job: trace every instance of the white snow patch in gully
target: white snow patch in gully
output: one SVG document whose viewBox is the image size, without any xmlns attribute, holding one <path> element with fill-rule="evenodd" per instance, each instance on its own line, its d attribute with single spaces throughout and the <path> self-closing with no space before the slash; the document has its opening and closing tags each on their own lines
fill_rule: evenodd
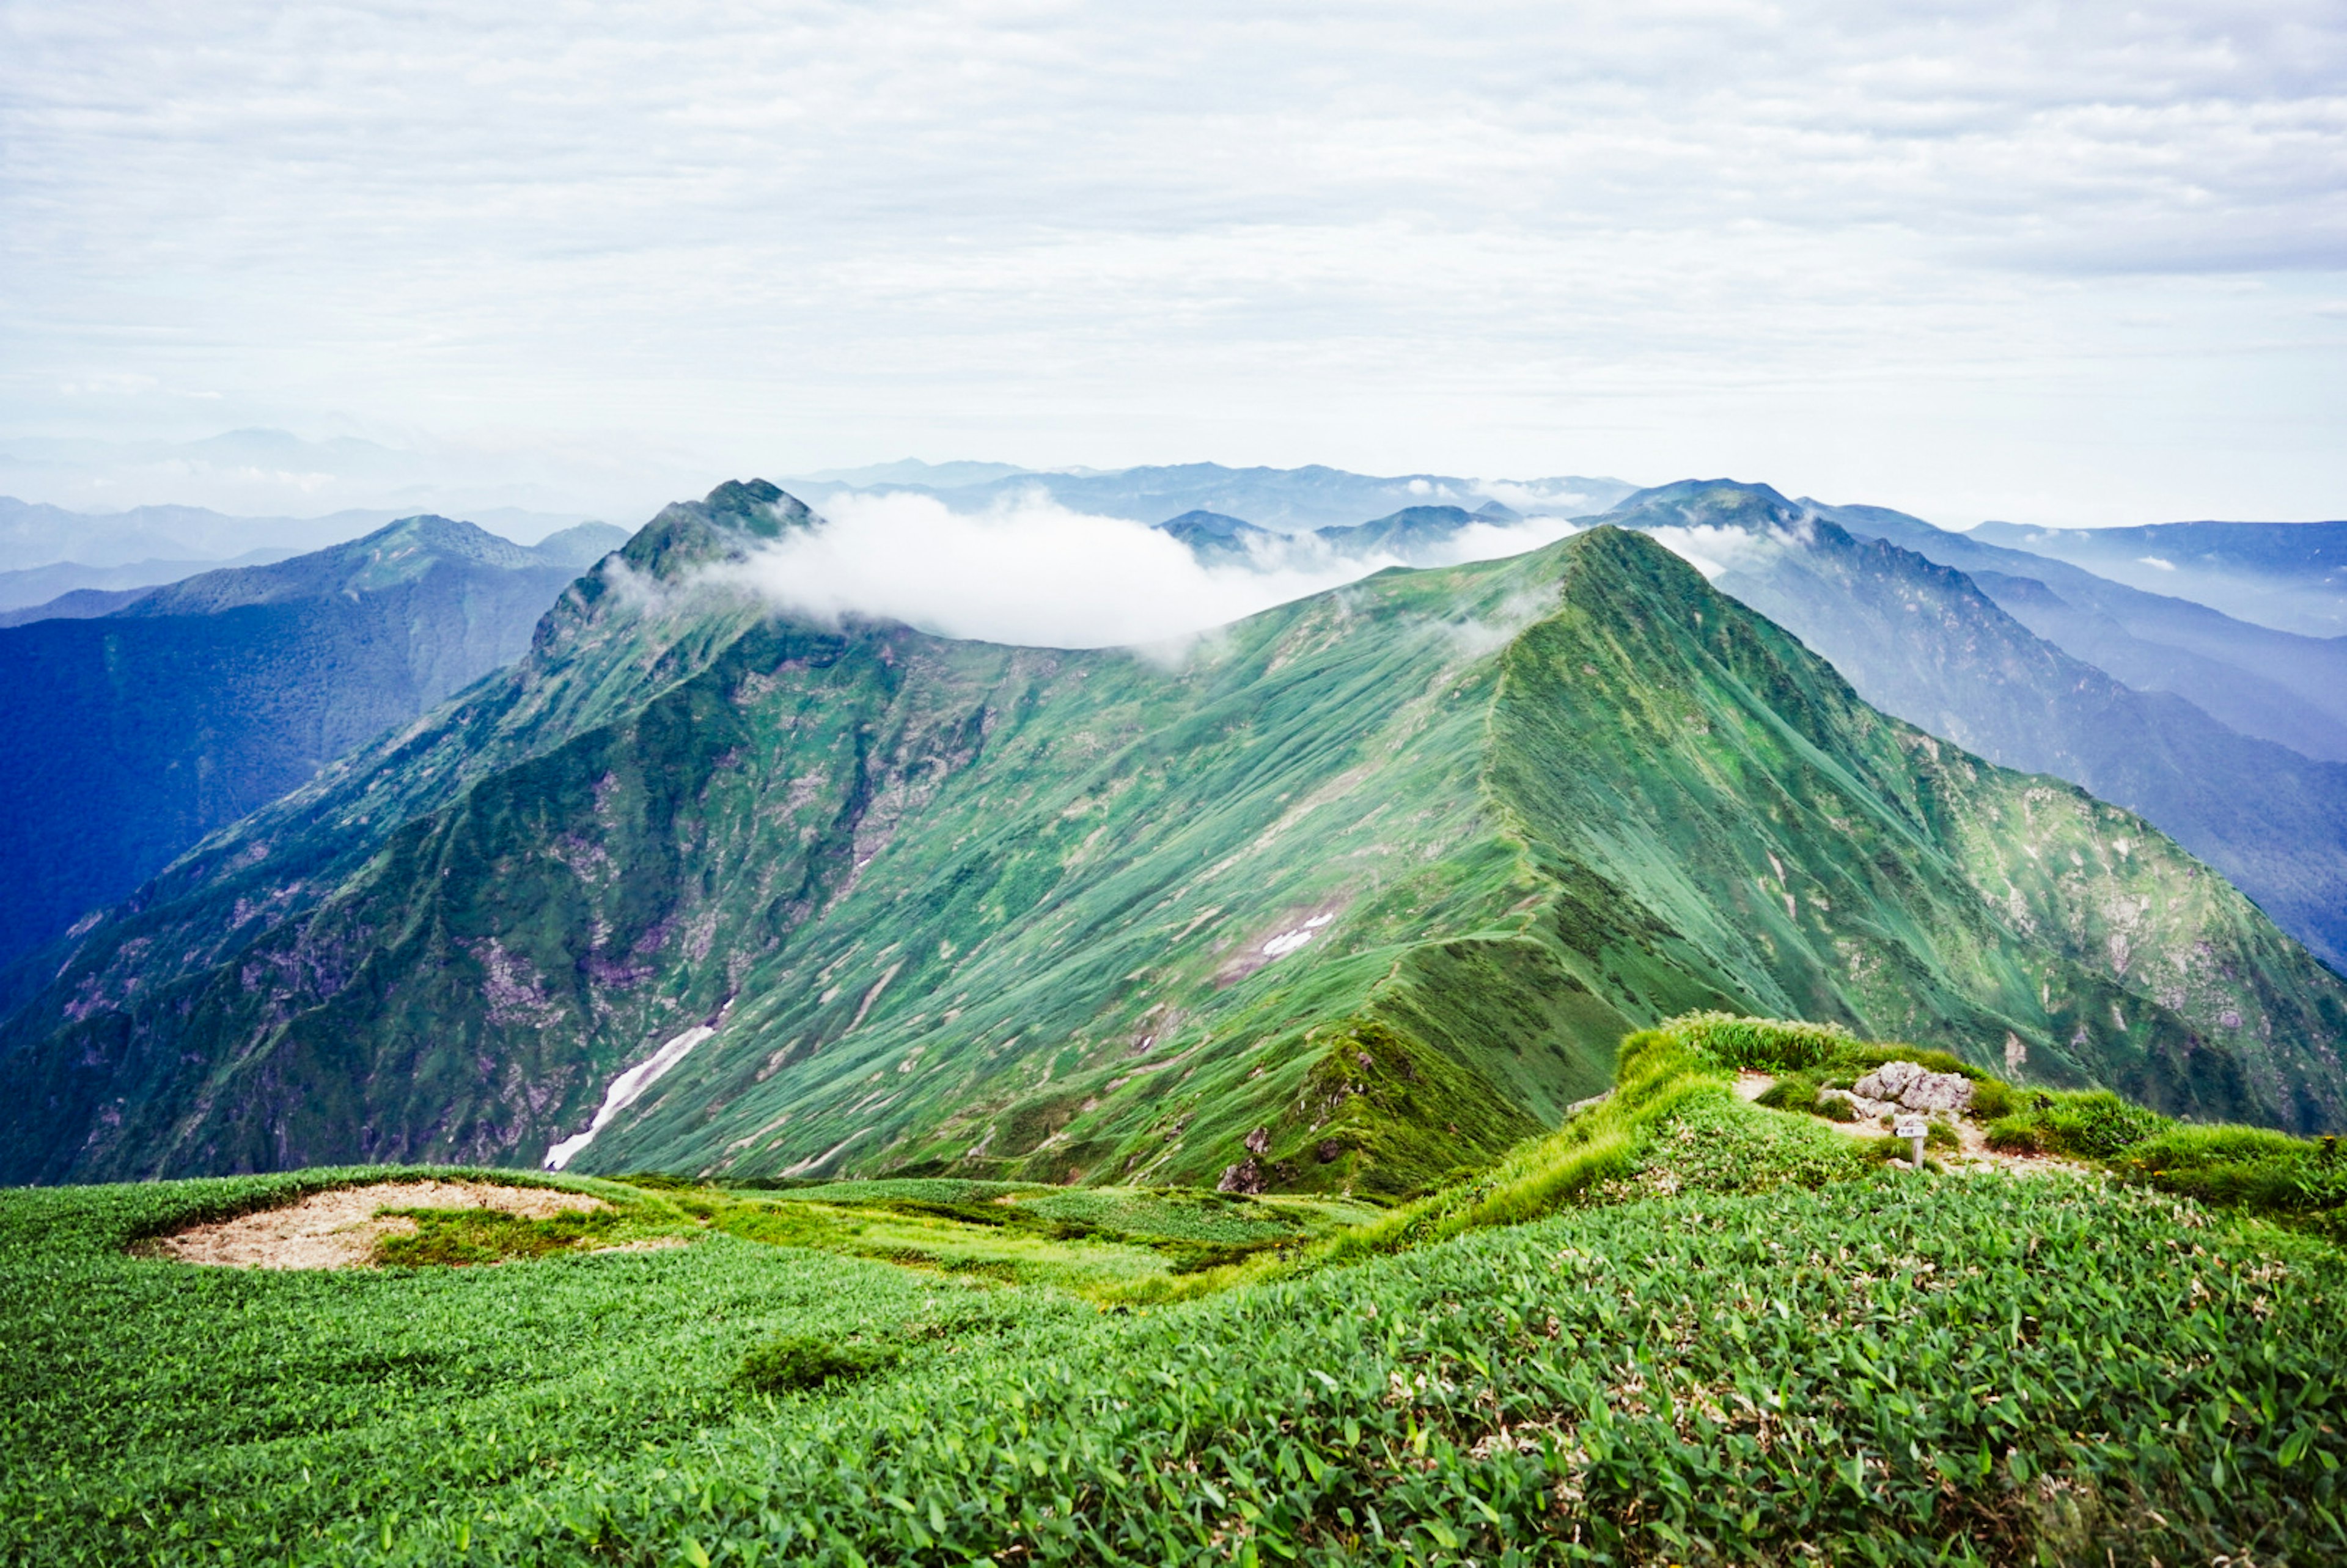
<svg viewBox="0 0 2347 1568">
<path fill-rule="evenodd" d="M 1268 958 L 1276 958 L 1296 950 L 1309 942 L 1319 928 L 1330 923 L 1334 917 L 1325 914 L 1306 922 L 1300 927 L 1276 936 L 1266 943 L 1260 950 Z"/>
<path fill-rule="evenodd" d="M 543 1163 L 546 1169 L 561 1170 L 593 1141 L 597 1134 L 693 1049 L 717 1032 L 713 1026 L 696 1025 L 668 1040 L 651 1057 L 616 1077 L 610 1085 L 603 1102 L 587 1131 L 559 1142 L 549 1149 Z"/>
</svg>

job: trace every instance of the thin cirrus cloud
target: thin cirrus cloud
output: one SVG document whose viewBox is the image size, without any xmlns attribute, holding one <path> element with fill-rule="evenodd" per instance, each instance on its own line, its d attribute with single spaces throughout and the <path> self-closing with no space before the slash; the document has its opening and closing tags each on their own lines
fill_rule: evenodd
<svg viewBox="0 0 2347 1568">
<path fill-rule="evenodd" d="M 2333 5 L 1424 5 L 1132 6 L 971 3 L 741 5 L 14 6 L 0 13 L 0 434 L 206 434 L 231 422 L 313 425 L 328 412 L 396 441 L 682 451 L 721 470 L 808 467 L 918 453 L 1061 463 L 1328 461 L 1368 471 L 1737 473 L 1835 497 L 2055 520 L 2321 508 L 2347 479 L 2335 423 L 2347 338 L 2347 24 Z"/>
</svg>

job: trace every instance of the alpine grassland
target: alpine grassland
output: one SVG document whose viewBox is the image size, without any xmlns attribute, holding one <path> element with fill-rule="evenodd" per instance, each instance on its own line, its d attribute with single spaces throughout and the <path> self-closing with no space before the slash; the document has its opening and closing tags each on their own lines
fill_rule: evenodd
<svg viewBox="0 0 2347 1568">
<path fill-rule="evenodd" d="M 2334 1167 L 2325 1143 L 2167 1121 L 2108 1157 L 1892 1170 L 1826 1119 L 1747 1102 L 1758 1078 L 1927 1056 L 1831 1028 L 1693 1015 L 1629 1037 L 1610 1092 L 1484 1169 L 1393 1207 L 1167 1188 L 1074 1188 L 943 1178 L 723 1184 L 649 1173 L 623 1181 L 378 1168 L 0 1194 L 0 1556 L 26 1563 L 2318 1563 L 2347 1554 L 2347 1258 L 2318 1231 L 2273 1223 Z M 581 1241 L 320 1271 L 205 1267 L 161 1255 L 161 1236 L 343 1186 L 426 1175 L 536 1182 L 601 1200 L 611 1218 L 537 1233 Z M 2041 1115 L 2061 1109 L 1973 1069 Z M 1251 1249 L 1202 1267 L 1186 1247 Z"/>
</svg>

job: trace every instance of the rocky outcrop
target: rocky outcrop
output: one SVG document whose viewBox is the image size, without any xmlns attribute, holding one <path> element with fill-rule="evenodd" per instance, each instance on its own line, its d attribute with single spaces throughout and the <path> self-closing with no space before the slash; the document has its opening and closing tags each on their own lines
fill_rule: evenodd
<svg viewBox="0 0 2347 1568">
<path fill-rule="evenodd" d="M 1849 1102 L 1859 1120 L 1875 1120 L 1901 1112 L 1919 1112 L 1950 1117 L 1961 1115 L 1969 1108 L 1973 1092 L 1971 1081 L 1957 1073 L 1933 1073 L 1914 1061 L 1894 1060 L 1860 1078 L 1851 1090 L 1821 1089 L 1819 1098 Z"/>
</svg>

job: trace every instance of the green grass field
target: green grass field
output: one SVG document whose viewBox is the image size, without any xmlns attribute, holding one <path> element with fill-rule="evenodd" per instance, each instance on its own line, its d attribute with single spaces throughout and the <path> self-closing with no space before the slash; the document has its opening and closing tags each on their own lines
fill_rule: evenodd
<svg viewBox="0 0 2347 1568">
<path fill-rule="evenodd" d="M 2322 1144 L 2168 1125 L 2100 1164 L 2032 1175 L 1893 1173 L 1817 1118 L 1743 1104 L 1727 1087 L 1744 1048 L 1696 1024 L 1629 1041 L 1615 1096 L 1474 1179 L 1391 1210 L 1183 1192 L 903 1182 L 763 1190 L 564 1180 L 614 1203 L 617 1219 L 463 1228 L 462 1239 L 522 1261 L 308 1273 L 212 1269 L 138 1255 L 142 1237 L 382 1171 L 0 1193 L 0 1557 L 11 1562 L 985 1563 L 2323 1563 L 2347 1556 L 2340 1464 L 2347 1456 L 2347 1260 L 2324 1238 L 2320 1186 Z M 588 1251 L 611 1236 L 686 1242 L 657 1251 Z"/>
</svg>

